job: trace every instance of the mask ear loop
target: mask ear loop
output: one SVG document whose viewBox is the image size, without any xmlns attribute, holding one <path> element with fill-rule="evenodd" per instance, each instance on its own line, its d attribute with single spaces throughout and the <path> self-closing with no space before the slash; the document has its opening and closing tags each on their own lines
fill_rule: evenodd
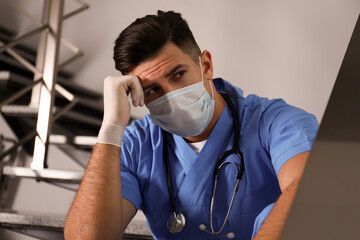
<svg viewBox="0 0 360 240">
<path fill-rule="evenodd" d="M 202 81 L 204 85 L 204 80 L 202 67 L 201 56 L 199 56 L 200 67 L 202 80 Z M 211 92 L 211 99 L 214 100 L 214 96 L 212 84 L 211 78 L 209 81 Z"/>
</svg>

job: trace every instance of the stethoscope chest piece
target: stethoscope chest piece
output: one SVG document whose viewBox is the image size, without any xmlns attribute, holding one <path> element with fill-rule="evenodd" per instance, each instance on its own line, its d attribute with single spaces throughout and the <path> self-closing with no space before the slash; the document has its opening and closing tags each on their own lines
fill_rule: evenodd
<svg viewBox="0 0 360 240">
<path fill-rule="evenodd" d="M 167 226 L 168 230 L 172 233 L 177 233 L 181 232 L 185 225 L 185 218 L 183 214 L 181 213 L 173 213 L 169 218 L 167 222 Z"/>
</svg>

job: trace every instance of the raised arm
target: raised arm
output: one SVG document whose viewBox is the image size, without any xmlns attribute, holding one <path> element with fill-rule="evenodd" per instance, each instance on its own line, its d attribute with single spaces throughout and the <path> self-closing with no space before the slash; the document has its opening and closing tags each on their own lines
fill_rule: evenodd
<svg viewBox="0 0 360 240">
<path fill-rule="evenodd" d="M 137 78 L 133 76 L 124 76 L 122 77 L 107 77 L 104 82 L 104 117 L 98 138 L 98 142 L 94 147 L 93 152 L 77 194 L 69 212 L 65 224 L 64 235 L 66 240 L 76 239 L 83 240 L 102 239 L 117 240 L 122 238 L 124 230 L 137 211 L 135 206 L 127 200 L 122 198 L 121 187 L 120 158 L 120 149 L 125 128 L 128 123 L 130 116 L 130 107 L 127 98 L 127 92 L 130 92 L 134 106 L 143 105 L 143 92 L 140 84 Z"/>
</svg>

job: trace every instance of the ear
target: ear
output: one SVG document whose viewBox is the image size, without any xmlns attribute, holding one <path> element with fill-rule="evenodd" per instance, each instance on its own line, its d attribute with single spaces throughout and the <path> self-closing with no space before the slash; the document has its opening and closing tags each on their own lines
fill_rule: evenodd
<svg viewBox="0 0 360 240">
<path fill-rule="evenodd" d="M 213 77 L 213 70 L 212 57 L 210 52 L 206 50 L 204 50 L 200 57 L 201 57 L 202 66 L 204 74 L 204 79 L 209 80 L 211 80 Z"/>
</svg>

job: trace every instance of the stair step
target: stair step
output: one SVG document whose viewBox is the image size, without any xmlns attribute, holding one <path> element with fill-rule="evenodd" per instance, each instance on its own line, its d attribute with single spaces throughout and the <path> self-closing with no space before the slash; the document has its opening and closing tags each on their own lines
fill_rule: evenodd
<svg viewBox="0 0 360 240">
<path fill-rule="evenodd" d="M 36 215 L 30 214 L 32 215 L 21 213 L 23 214 L 21 214 L 17 212 L 0 212 L 0 224 L 1 226 L 12 225 L 17 225 L 25 227 L 28 226 L 34 226 L 46 228 L 61 229 L 63 228 L 65 220 L 65 216 L 48 216 Z"/>
<path fill-rule="evenodd" d="M 10 104 L 12 105 L 6 105 L 1 108 L 1 112 L 6 116 L 13 117 L 36 117 L 37 115 L 38 109 L 37 107 L 33 107 L 26 105 L 16 105 Z M 91 125 L 100 128 L 102 121 L 102 119 L 101 119 L 70 110 L 71 111 L 65 112 L 61 118 L 64 118 L 82 123 Z M 53 113 L 57 113 L 56 112 L 58 108 L 54 106 L 53 109 Z"/>
<path fill-rule="evenodd" d="M 64 239 L 63 234 L 63 229 L 65 221 L 66 216 L 47 215 L 49 216 L 38 215 L 26 213 L 10 212 L 0 212 L 0 227 L 6 228 L 15 231 L 41 239 L 62 240 Z M 142 240 L 153 239 L 150 232 L 142 221 L 131 221 L 125 231 L 124 240 L 130 239 L 135 240 Z"/>
<path fill-rule="evenodd" d="M 0 85 L 10 87 L 15 87 L 20 88 L 25 86 L 31 83 L 32 80 L 20 74 L 16 73 L 12 71 L 6 70 L 2 70 L 1 68 L 0 73 Z"/>
<path fill-rule="evenodd" d="M 57 135 L 53 134 L 49 136 L 49 142 L 52 144 L 57 144 L 59 145 L 68 144 L 80 146 L 91 146 L 91 147 L 95 145 L 97 141 L 97 137 L 93 136 L 80 136 L 68 137 L 64 135 Z"/>
<path fill-rule="evenodd" d="M 29 168 L 23 167 L 4 166 L 3 171 L 3 175 L 20 178 L 33 178 L 33 179 L 46 181 L 66 183 L 75 183 L 79 184 L 81 181 L 83 176 L 83 172 L 77 171 L 71 171 L 52 169 L 34 170 Z"/>
<path fill-rule="evenodd" d="M 68 81 L 62 81 L 58 79 L 58 84 L 73 94 L 77 99 L 76 108 L 84 113 L 91 111 L 93 115 L 102 118 L 103 104 L 102 95 L 90 90 L 80 86 L 75 83 Z M 0 70 L 0 86 L 3 91 L 14 92 L 16 88 L 19 90 L 33 83 L 33 79 L 14 72 L 7 70 Z M 56 95 L 56 99 L 55 101 L 58 107 L 68 102 L 62 96 Z M 4 96 L 0 96 L 0 101 L 5 100 Z M 30 92 L 21 98 L 25 98 L 28 94 L 30 97 Z"/>
<path fill-rule="evenodd" d="M 63 233 L 63 229 L 65 217 L 63 216 L 41 216 L 35 215 L 21 214 L 13 212 L 0 212 L 0 226 L 20 233 L 41 239 L 64 240 Z"/>
<path fill-rule="evenodd" d="M 103 111 L 103 99 L 102 94 L 98 93 L 80 85 L 70 81 L 58 79 L 57 83 L 67 90 L 75 95 L 78 99 L 78 104 L 83 107 L 85 107 L 94 111 L 101 112 Z M 0 86 L 4 86 L 7 88 L 11 87 L 15 89 L 20 89 L 32 83 L 33 79 L 22 75 L 17 73 L 13 71 L 5 70 L 0 69 Z"/>
<path fill-rule="evenodd" d="M 31 117 L 36 117 L 38 113 L 38 107 L 33 107 L 26 105 L 5 105 L 1 108 L 1 112 L 8 116 L 15 116 L 22 117 L 26 116 Z M 56 107 L 53 107 L 53 113 L 57 112 L 56 111 Z"/>
</svg>

